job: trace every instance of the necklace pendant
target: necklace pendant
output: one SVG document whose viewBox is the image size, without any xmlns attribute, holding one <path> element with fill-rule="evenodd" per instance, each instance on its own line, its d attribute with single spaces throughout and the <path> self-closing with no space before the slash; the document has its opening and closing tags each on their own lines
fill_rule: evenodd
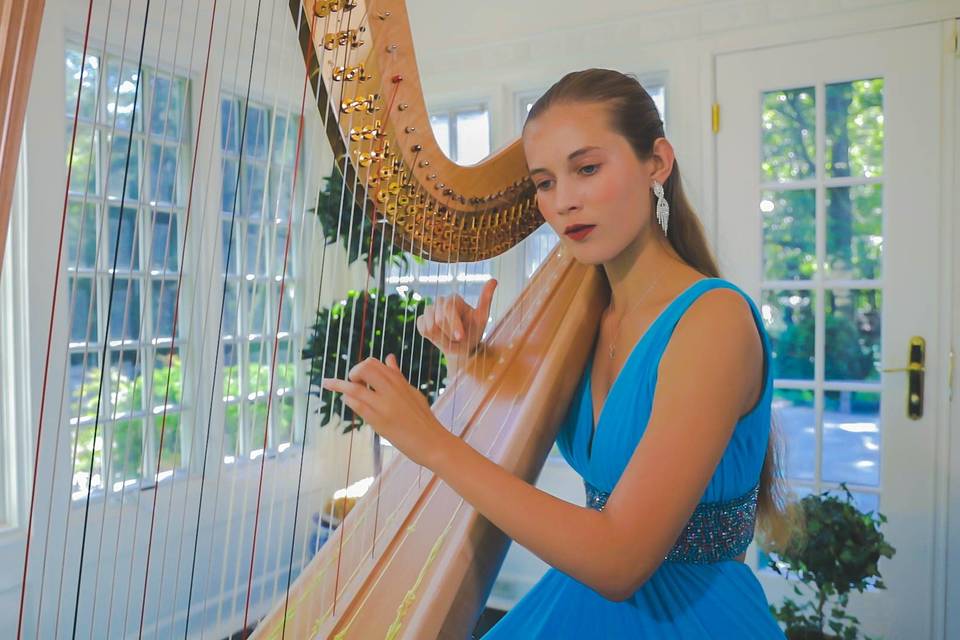
<svg viewBox="0 0 960 640">
<path fill-rule="evenodd" d="M 615 357 L 615 346 L 616 345 L 612 344 L 609 347 L 609 355 L 611 359 Z"/>
</svg>

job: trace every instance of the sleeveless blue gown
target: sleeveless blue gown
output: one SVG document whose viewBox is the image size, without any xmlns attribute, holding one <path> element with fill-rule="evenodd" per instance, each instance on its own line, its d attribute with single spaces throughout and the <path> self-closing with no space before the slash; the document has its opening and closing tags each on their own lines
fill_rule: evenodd
<svg viewBox="0 0 960 640">
<path fill-rule="evenodd" d="M 483 636 L 484 640 L 551 638 L 620 638 L 671 639 L 729 638 L 741 640 L 785 637 L 769 610 L 765 594 L 750 567 L 736 560 L 696 563 L 666 560 L 632 597 L 622 602 L 611 601 L 557 569 L 551 568 L 507 614 Z M 727 502 L 749 493 L 759 481 L 769 436 L 772 397 L 771 346 L 758 309 L 750 297 L 735 285 L 718 277 L 699 280 L 674 299 L 657 317 L 633 349 L 609 391 L 598 422 L 594 443 L 592 397 L 590 387 L 592 357 L 586 366 L 556 441 L 565 460 L 595 489 L 610 493 L 629 461 L 650 416 L 659 362 L 680 317 L 702 293 L 721 286 L 738 291 L 749 303 L 763 341 L 764 357 L 764 391 L 758 404 L 738 421 L 727 447 L 701 499 L 701 503 Z"/>
</svg>

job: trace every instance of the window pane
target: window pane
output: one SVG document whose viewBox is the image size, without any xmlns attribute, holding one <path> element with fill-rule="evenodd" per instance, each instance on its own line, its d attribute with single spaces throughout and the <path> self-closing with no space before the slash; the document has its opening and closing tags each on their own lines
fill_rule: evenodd
<svg viewBox="0 0 960 640">
<path fill-rule="evenodd" d="M 239 435 L 240 413 L 240 406 L 238 402 L 232 402 L 225 405 L 225 422 L 223 448 L 224 457 L 234 457 L 239 455 Z"/>
<path fill-rule="evenodd" d="M 143 363 L 136 348 L 135 349 L 111 350 L 108 355 L 110 364 L 110 386 L 109 401 L 107 408 L 109 419 L 116 419 L 133 414 L 142 414 L 144 409 L 143 400 L 144 389 L 143 370 Z"/>
<path fill-rule="evenodd" d="M 291 442 L 293 433 L 295 408 L 294 397 L 291 395 L 286 395 L 280 398 L 275 399 L 272 411 L 274 412 L 274 439 L 275 445 L 279 445 Z"/>
<path fill-rule="evenodd" d="M 85 497 L 89 491 L 103 490 L 103 431 L 102 426 L 92 422 L 80 425 L 71 432 L 71 451 L 75 452 L 72 491 L 74 499 Z"/>
<path fill-rule="evenodd" d="M 266 444 L 265 437 L 267 421 L 267 402 L 265 400 L 251 403 L 248 408 L 250 412 L 251 426 L 251 433 L 250 450 L 259 450 L 264 449 Z"/>
<path fill-rule="evenodd" d="M 273 219 L 286 219 L 292 210 L 293 169 L 274 166 L 270 172 L 270 179 L 269 192 L 267 200 L 268 218 Z"/>
<path fill-rule="evenodd" d="M 271 226 L 267 224 L 263 225 L 256 223 L 251 223 L 247 225 L 246 244 L 244 248 L 245 256 L 245 274 L 251 274 L 264 275 L 268 272 L 266 268 L 267 262 L 266 249 L 268 240 L 265 236 Z"/>
<path fill-rule="evenodd" d="M 258 282 L 254 281 L 249 283 L 246 287 L 246 301 L 250 310 L 245 319 L 248 323 L 245 328 L 247 334 L 256 334 L 261 335 L 269 332 L 270 327 L 267 309 L 268 288 L 269 284 L 265 282 Z"/>
<path fill-rule="evenodd" d="M 109 197 L 123 198 L 125 202 L 140 199 L 139 181 L 140 161 L 142 144 L 136 140 L 131 145 L 129 137 L 120 135 L 110 137 L 109 171 L 106 190 Z M 124 177 L 126 177 L 126 188 L 124 191 Z"/>
<path fill-rule="evenodd" d="M 125 60 L 121 72 L 119 59 L 110 58 L 107 65 L 106 102 L 109 125 L 115 126 L 118 131 L 124 131 L 129 132 L 132 123 L 137 131 L 141 131 L 143 118 L 142 113 L 143 92 L 138 90 L 137 62 L 133 60 Z M 134 95 L 137 95 L 137 114 L 134 120 Z"/>
<path fill-rule="evenodd" d="M 490 137 L 488 112 L 484 111 L 460 113 L 456 116 L 457 135 L 457 163 L 467 165 L 474 164 L 487 157 L 490 152 Z"/>
<path fill-rule="evenodd" d="M 144 422 L 142 418 L 128 419 L 119 421 L 111 426 L 113 437 L 111 456 L 111 482 L 113 491 L 119 491 L 140 477 L 143 453 Z"/>
<path fill-rule="evenodd" d="M 234 154 L 239 153 L 239 106 L 235 100 L 226 99 L 221 102 L 221 144 L 224 151 Z"/>
<path fill-rule="evenodd" d="M 148 179 L 150 198 L 153 202 L 172 203 L 177 202 L 176 178 L 177 168 L 177 146 L 150 144 L 150 159 Z"/>
<path fill-rule="evenodd" d="M 250 383 L 247 392 L 250 398 L 264 396 L 269 392 L 270 380 L 270 371 L 273 341 L 253 342 L 249 344 L 250 362 L 248 370 Z"/>
<path fill-rule="evenodd" d="M 221 207 L 223 212 L 228 213 L 233 213 L 237 204 L 236 198 L 237 194 L 237 161 L 229 158 L 224 158 L 222 165 L 223 174 L 222 179 L 222 188 Z"/>
<path fill-rule="evenodd" d="M 165 403 L 173 408 L 182 405 L 183 375 L 178 349 L 173 349 L 171 358 L 171 349 L 165 349 L 157 349 L 154 359 L 152 378 L 153 382 L 152 387 L 153 391 L 152 408 L 163 407 Z"/>
<path fill-rule="evenodd" d="M 184 120 L 184 110 L 186 106 L 186 95 L 187 85 L 185 79 L 153 76 L 151 84 L 152 94 L 150 124 L 150 130 L 152 134 L 175 140 L 180 138 L 182 124 Z"/>
<path fill-rule="evenodd" d="M 283 222 L 278 224 L 274 224 L 275 233 L 273 259 L 273 264 L 271 274 L 278 276 L 283 275 L 285 265 L 288 278 L 292 273 L 293 262 L 292 259 L 292 245 L 288 256 L 287 245 L 287 223 Z"/>
<path fill-rule="evenodd" d="M 813 480 L 816 449 L 816 436 L 814 406 L 814 391 L 808 390 L 775 389 L 774 393 L 773 408 L 776 422 L 783 436 L 786 446 L 786 464 L 785 477 L 795 479 Z"/>
<path fill-rule="evenodd" d="M 761 180 L 781 182 L 815 177 L 815 136 L 816 116 L 814 87 L 765 92 L 762 97 L 762 141 Z"/>
<path fill-rule="evenodd" d="M 267 110 L 249 105 L 247 109 L 247 117 L 246 130 L 242 134 L 244 142 L 244 160 L 257 160 L 266 158 L 269 144 L 269 131 Z"/>
<path fill-rule="evenodd" d="M 293 330 L 292 321 L 294 306 L 296 303 L 294 293 L 294 284 L 289 279 L 284 289 L 284 298 L 280 316 L 280 326 L 279 331 L 284 332 L 289 332 Z M 279 299 L 279 293 L 280 287 L 278 283 L 275 287 L 275 300 Z"/>
<path fill-rule="evenodd" d="M 124 208 L 122 215 L 119 207 L 112 205 L 109 209 L 108 234 L 106 241 L 108 248 L 107 261 L 108 268 L 113 268 L 114 263 L 118 272 L 130 271 L 139 269 L 139 248 L 137 240 L 138 234 L 138 218 L 136 210 L 131 208 Z"/>
<path fill-rule="evenodd" d="M 265 207 L 266 171 L 262 165 L 250 164 L 245 160 L 242 167 L 240 207 L 240 212 L 244 215 L 260 217 Z"/>
<path fill-rule="evenodd" d="M 237 344 L 230 342 L 223 343 L 223 356 L 222 360 L 223 364 L 224 397 L 228 400 L 234 400 L 239 399 L 240 392 L 239 349 Z"/>
<path fill-rule="evenodd" d="M 883 116 L 883 98 L 884 82 L 882 78 L 826 85 L 826 116 L 825 165 L 828 175 L 834 177 L 849 176 L 868 177 L 883 176 L 884 121 Z"/>
<path fill-rule="evenodd" d="M 826 237 L 826 274 L 833 278 L 856 279 L 879 279 L 882 274 L 883 225 L 882 212 L 882 184 L 852 186 L 826 189 L 827 232 Z"/>
<path fill-rule="evenodd" d="M 152 246 L 150 260 L 150 270 L 175 274 L 178 270 L 178 262 L 177 257 L 179 250 L 178 231 L 178 219 L 174 213 L 160 211 L 152 211 Z"/>
<path fill-rule="evenodd" d="M 97 207 L 91 203 L 84 206 L 80 203 L 71 202 L 68 209 L 67 230 L 67 269 L 86 268 L 92 268 L 96 267 Z"/>
<path fill-rule="evenodd" d="M 881 309 L 882 294 L 879 289 L 838 289 L 826 291 L 825 360 L 826 380 L 860 381 L 880 379 Z"/>
<path fill-rule="evenodd" d="M 174 319 L 177 296 L 177 281 L 173 279 L 152 279 L 150 283 L 150 290 L 151 310 L 153 318 L 153 338 L 169 338 L 173 337 Z"/>
<path fill-rule="evenodd" d="M 66 96 L 65 111 L 67 116 L 72 118 L 76 112 L 78 91 L 80 95 L 79 118 L 89 120 L 93 120 L 95 116 L 96 96 L 99 74 L 99 61 L 97 57 L 91 55 L 87 56 L 81 78 L 80 60 L 82 55 L 80 51 L 68 50 L 65 57 L 66 69 Z"/>
<path fill-rule="evenodd" d="M 160 415 L 156 416 L 154 423 L 154 433 L 155 441 L 160 450 L 159 471 L 161 472 L 177 469 L 182 465 L 181 448 L 180 414 L 176 412 L 168 412 L 166 416 Z M 157 460 L 150 461 L 151 471 L 157 470 Z"/>
<path fill-rule="evenodd" d="M 529 279 L 546 259 L 557 243 L 559 238 L 549 225 L 544 224 L 524 240 L 525 269 L 525 277 Z"/>
<path fill-rule="evenodd" d="M 94 127 L 83 124 L 77 125 L 76 138 L 72 140 L 73 132 L 73 124 L 69 121 L 66 126 L 66 153 L 67 165 L 70 172 L 70 192 L 78 194 L 86 193 L 92 195 L 99 193 L 99 177 L 98 164 L 99 132 L 94 131 Z M 70 147 L 73 143 L 73 156 L 70 155 Z"/>
<path fill-rule="evenodd" d="M 238 306 L 239 292 L 239 283 L 235 281 L 230 281 L 226 285 L 224 304 L 223 321 L 223 327 L 222 331 L 224 336 L 233 337 L 237 336 L 238 326 L 238 318 L 239 310 Z"/>
<path fill-rule="evenodd" d="M 779 290 L 777 291 L 764 291 L 761 309 L 767 331 L 771 339 L 773 350 L 773 373 L 775 378 L 812 380 L 814 375 L 814 300 L 812 291 L 796 290 Z"/>
<path fill-rule="evenodd" d="M 68 378 L 70 405 L 68 417 L 82 424 L 95 419 L 97 407 L 96 403 L 99 386 L 100 371 L 99 366 L 99 354 L 94 352 L 80 353 L 70 353 Z"/>
<path fill-rule="evenodd" d="M 295 373 L 298 362 L 294 356 L 291 340 L 285 339 L 278 342 L 277 362 L 276 366 L 277 380 L 274 386 L 275 390 L 288 389 L 292 389 L 295 382 Z"/>
<path fill-rule="evenodd" d="M 140 333 L 140 282 L 135 279 L 117 277 L 114 284 L 113 299 L 112 307 L 110 311 L 109 340 L 130 339 L 137 339 Z"/>
<path fill-rule="evenodd" d="M 68 286 L 71 293 L 70 306 L 72 308 L 70 342 L 96 342 L 98 331 L 97 316 L 97 305 L 93 290 L 95 280 L 93 277 L 72 276 L 68 277 Z"/>
<path fill-rule="evenodd" d="M 770 280 L 791 280 L 812 279 L 816 270 L 816 259 L 815 190 L 804 189 L 785 191 L 762 191 L 760 206 L 763 228 L 763 277 Z"/>
<path fill-rule="evenodd" d="M 433 132 L 438 144 L 445 154 L 449 157 L 451 156 L 450 149 L 450 134 L 449 119 L 445 116 L 436 116 L 430 115 L 430 121 Z"/>
<path fill-rule="evenodd" d="M 825 407 L 823 423 L 823 443 L 822 478 L 829 482 L 842 482 L 871 486 L 879 486 L 880 474 L 880 393 L 842 391 L 827 391 L 825 395 Z"/>
</svg>

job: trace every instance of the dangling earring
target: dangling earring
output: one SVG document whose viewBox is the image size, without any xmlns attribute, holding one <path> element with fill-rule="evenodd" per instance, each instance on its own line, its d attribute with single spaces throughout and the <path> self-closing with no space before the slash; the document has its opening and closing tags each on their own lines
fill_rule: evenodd
<svg viewBox="0 0 960 640">
<path fill-rule="evenodd" d="M 653 190 L 657 198 L 656 213 L 658 222 L 661 226 L 666 237 L 667 234 L 669 214 L 669 205 L 664 196 L 664 192 L 662 184 L 655 180 L 653 182 Z"/>
</svg>

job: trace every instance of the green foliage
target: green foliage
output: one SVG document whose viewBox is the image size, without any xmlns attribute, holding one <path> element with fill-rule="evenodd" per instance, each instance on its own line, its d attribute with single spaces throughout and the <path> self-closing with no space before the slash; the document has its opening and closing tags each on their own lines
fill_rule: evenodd
<svg viewBox="0 0 960 640">
<path fill-rule="evenodd" d="M 86 474 L 89 470 L 90 456 L 94 456 L 94 473 L 102 466 L 102 453 L 105 424 L 114 416 L 114 411 L 104 402 L 99 409 L 99 421 L 92 420 L 97 414 L 97 395 L 100 388 L 101 368 L 92 365 L 85 373 L 83 385 L 73 389 L 71 413 L 87 420 L 77 428 L 75 434 L 77 450 L 76 471 Z M 161 407 L 165 402 L 175 409 L 166 415 L 160 469 L 170 469 L 180 466 L 180 408 L 182 401 L 182 366 L 180 358 L 176 355 L 168 362 L 168 354 L 158 353 L 154 367 L 151 372 L 153 401 L 151 407 Z M 119 419 L 109 425 L 112 436 L 112 451 L 109 457 L 111 466 L 111 481 L 121 481 L 140 477 L 143 451 L 145 417 Z M 115 405 L 117 414 L 145 412 L 143 403 L 144 381 L 142 372 L 133 377 L 113 368 L 110 381 L 111 395 L 109 401 Z M 153 418 L 155 425 L 155 442 L 159 444 L 162 413 Z M 167 389 L 169 372 L 169 394 Z M 93 437 L 96 429 L 96 443 Z"/>
<path fill-rule="evenodd" d="M 861 593 L 867 588 L 886 589 L 877 566 L 881 557 L 891 558 L 896 551 L 885 539 L 879 527 L 888 520 L 883 514 L 861 513 L 854 504 L 852 495 L 844 484 L 840 484 L 845 494 L 842 498 L 825 492 L 804 497 L 796 507 L 802 510 L 805 535 L 796 537 L 770 561 L 769 566 L 787 579 L 793 574 L 813 597 L 800 603 L 786 597 L 781 607 L 770 605 L 774 616 L 786 625 L 787 636 L 792 640 L 827 638 L 827 629 L 843 640 L 854 640 L 859 637 L 859 620 L 845 611 L 853 589 Z M 794 585 L 794 594 L 804 597 L 799 585 Z M 788 565 L 785 569 L 778 562 Z"/>
<path fill-rule="evenodd" d="M 361 258 L 367 266 L 371 277 L 376 277 L 382 243 L 384 255 L 384 263 L 396 266 L 404 272 L 410 267 L 409 261 L 418 259 L 402 250 L 401 246 L 393 241 L 391 228 L 379 221 L 375 225 L 370 221 L 374 213 L 373 206 L 368 202 L 365 209 L 357 205 L 350 189 L 344 190 L 344 181 L 338 165 L 335 164 L 329 177 L 324 178 L 325 184 L 318 195 L 317 204 L 314 210 L 320 221 L 326 245 L 336 244 L 338 236 L 341 243 L 346 250 L 349 265 Z M 374 255 L 373 260 L 368 259 L 371 248 Z M 352 227 L 348 226 L 352 221 Z"/>
<path fill-rule="evenodd" d="M 439 349 L 425 339 L 414 340 L 418 335 L 414 322 L 430 301 L 416 294 L 406 296 L 396 293 L 383 295 L 374 288 L 365 293 L 353 289 L 348 293 L 347 298 L 319 311 L 302 354 L 303 358 L 310 360 L 309 380 L 311 393 L 320 396 L 321 425 L 326 425 L 334 414 L 342 416 L 346 425 L 343 432 L 361 426 L 355 423 L 353 410 L 341 402 L 341 396 L 320 388 L 322 377 L 343 378 L 357 361 L 349 361 L 349 354 L 380 357 L 392 353 L 396 356 L 407 379 L 415 383 L 431 403 L 435 400 L 439 383 L 446 376 L 446 364 Z"/>
</svg>

